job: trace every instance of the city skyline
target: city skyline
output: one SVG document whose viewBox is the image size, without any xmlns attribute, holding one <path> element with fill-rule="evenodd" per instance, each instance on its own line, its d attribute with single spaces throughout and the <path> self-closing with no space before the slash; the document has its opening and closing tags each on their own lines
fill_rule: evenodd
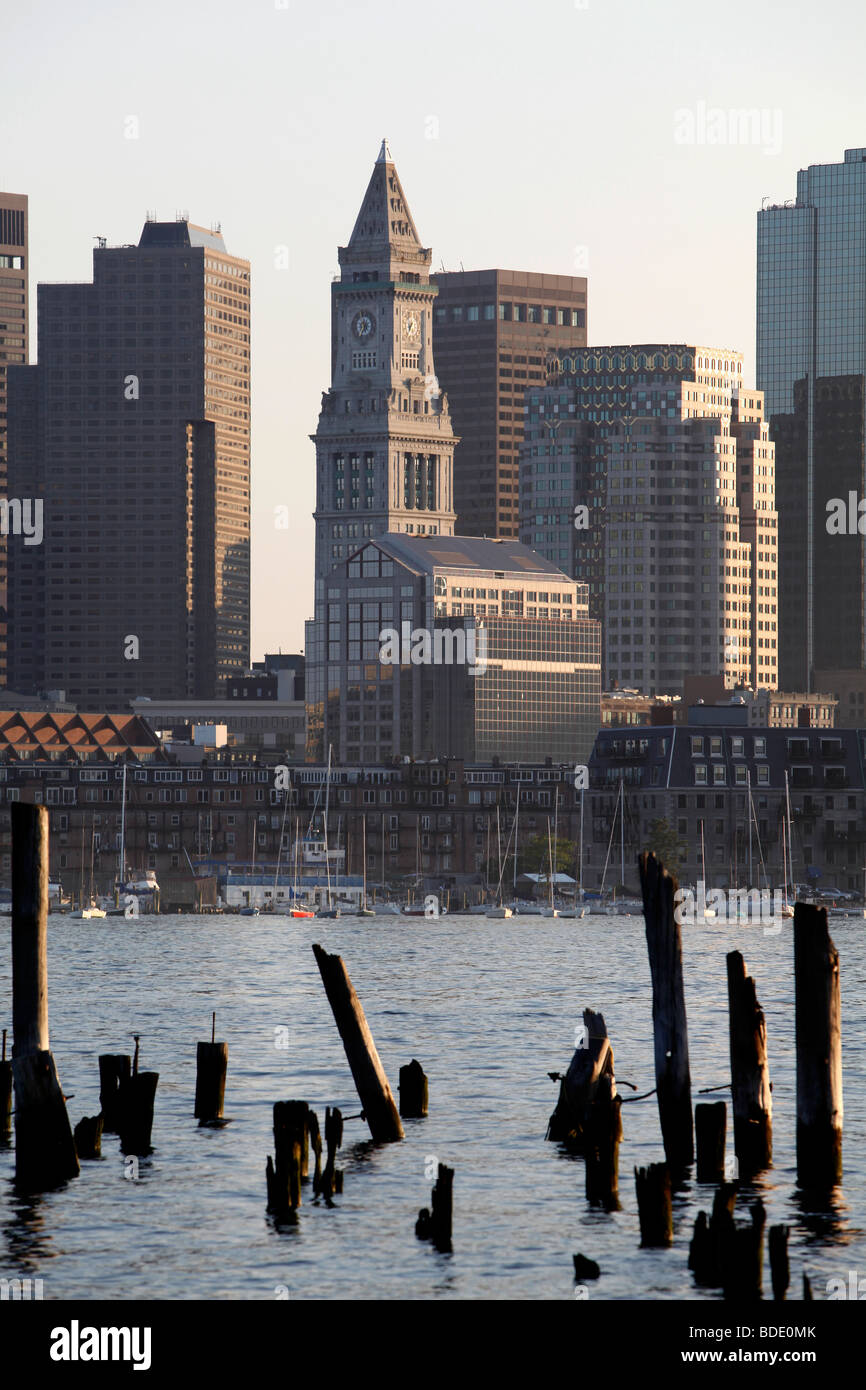
<svg viewBox="0 0 866 1390">
<path fill-rule="evenodd" d="M 310 439 L 329 353 L 326 286 L 381 138 L 389 136 L 410 206 L 434 251 L 433 271 L 497 268 L 588 277 L 591 300 L 587 342 L 710 341 L 744 353 L 746 379 L 754 379 L 754 217 L 762 203 L 789 197 L 795 171 L 858 144 L 858 110 L 837 111 L 837 91 L 854 89 L 861 13 L 849 4 L 831 3 L 811 44 L 810 101 L 802 102 L 802 4 L 789 9 L 786 27 L 744 5 L 728 6 L 726 26 L 682 3 L 665 12 L 678 44 L 658 44 L 658 15 L 639 5 L 550 5 L 544 22 L 526 31 L 515 59 L 516 6 L 483 6 L 476 16 L 488 43 L 483 55 L 464 46 L 464 12 L 447 3 L 436 15 L 438 47 L 452 45 L 449 65 L 406 62 L 426 22 L 387 6 L 371 27 L 362 15 L 328 7 L 309 14 L 273 6 L 244 16 L 257 105 L 201 103 L 197 85 L 179 81 L 193 43 L 202 72 L 224 71 L 237 4 L 208 5 L 208 26 L 198 25 L 198 11 L 151 5 L 147 26 L 96 3 L 85 17 L 48 4 L 54 43 L 42 53 L 42 32 L 22 13 L 10 15 L 8 40 L 21 59 L 10 76 L 3 128 L 2 187 L 30 195 L 32 294 L 38 281 L 85 278 L 96 233 L 114 244 L 133 239 L 148 209 L 167 219 L 184 208 L 201 225 L 217 221 L 253 266 L 253 654 L 299 648 L 313 597 L 294 578 L 312 570 L 315 461 Z M 622 101 L 610 106 L 602 53 L 614 44 Z M 411 75 L 394 84 L 357 78 L 372 67 Z M 110 43 L 126 52 L 122 74 L 104 62 Z M 80 53 L 74 74 L 63 65 L 64 39 Z M 853 41 L 840 53 L 832 35 L 841 26 Z M 751 126 L 718 118 L 754 110 Z M 289 527 L 274 525 L 278 506 L 289 507 Z M 168 20 L 176 43 L 166 52 L 162 19 Z"/>
</svg>

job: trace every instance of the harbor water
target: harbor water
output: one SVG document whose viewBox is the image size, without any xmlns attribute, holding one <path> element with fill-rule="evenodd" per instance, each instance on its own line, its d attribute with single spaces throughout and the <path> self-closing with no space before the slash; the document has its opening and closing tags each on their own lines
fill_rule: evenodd
<svg viewBox="0 0 866 1390">
<path fill-rule="evenodd" d="M 160 1072 L 150 1157 L 124 1161 L 115 1135 L 104 1136 L 102 1161 L 82 1163 L 81 1176 L 56 1192 L 25 1200 L 13 1190 L 14 1152 L 0 1149 L 0 1277 L 41 1279 L 44 1299 L 574 1299 L 573 1254 L 580 1251 L 602 1267 L 587 1296 L 593 1299 L 717 1299 L 719 1291 L 697 1289 L 686 1263 L 695 1214 L 711 1207 L 714 1188 L 691 1182 L 675 1196 L 673 1248 L 641 1251 L 632 1169 L 663 1158 L 656 1097 L 623 1104 L 619 1211 L 607 1213 L 585 1201 L 583 1162 L 543 1139 L 558 1093 L 547 1072 L 566 1070 L 588 1006 L 603 1013 L 613 1045 L 621 1093 L 627 1098 L 654 1088 L 650 978 L 642 917 L 491 919 L 456 915 L 435 919 L 386 917 L 325 921 L 223 916 L 49 921 L 49 1014 L 51 1045 L 73 1123 L 99 1111 L 98 1053 L 133 1051 L 133 1033 L 141 1034 L 141 1068 Z M 729 1081 L 726 951 L 741 949 L 766 1015 L 774 1110 L 774 1166 L 743 1193 L 761 1192 L 770 1224 L 790 1225 L 791 1296 L 799 1298 L 802 1271 L 809 1273 L 816 1300 L 827 1297 L 827 1281 L 866 1273 L 866 921 L 840 918 L 830 924 L 841 959 L 844 1089 L 844 1179 L 830 1206 L 813 1211 L 796 1188 L 793 941 L 790 922 L 776 934 L 720 921 L 684 929 L 684 966 L 693 1094 Z M 273 1151 L 272 1106 L 277 1099 L 304 1099 L 323 1117 L 326 1104 L 355 1117 L 361 1109 L 311 949 L 315 940 L 345 959 L 395 1094 L 399 1067 L 417 1057 L 429 1077 L 430 1114 L 405 1123 L 405 1142 L 375 1147 L 363 1119 L 347 1119 L 339 1162 L 345 1173 L 343 1193 L 328 1210 L 306 1185 L 296 1225 L 277 1229 L 266 1213 L 265 1161 Z M 224 1129 L 199 1128 L 193 1117 L 196 1041 L 210 1038 L 212 1009 L 229 1050 Z M 413 1235 L 418 1209 L 428 1204 L 437 1160 L 454 1167 L 453 1253 L 440 1254 Z M 11 1031 L 9 919 L 0 935 L 0 1015 Z"/>
</svg>

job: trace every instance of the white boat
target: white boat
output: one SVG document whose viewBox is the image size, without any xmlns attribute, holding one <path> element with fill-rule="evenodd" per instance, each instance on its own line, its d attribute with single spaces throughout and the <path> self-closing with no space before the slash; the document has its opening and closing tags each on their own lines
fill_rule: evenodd
<svg viewBox="0 0 866 1390">
<path fill-rule="evenodd" d="M 498 904 L 487 909 L 485 914 L 488 918 L 503 919 L 511 918 L 513 914 L 511 907 L 504 904 Z"/>
<path fill-rule="evenodd" d="M 93 905 L 89 907 L 76 910 L 68 915 L 73 919 L 83 920 L 100 919 L 104 919 L 107 915 L 106 911 L 98 906 Z"/>
</svg>

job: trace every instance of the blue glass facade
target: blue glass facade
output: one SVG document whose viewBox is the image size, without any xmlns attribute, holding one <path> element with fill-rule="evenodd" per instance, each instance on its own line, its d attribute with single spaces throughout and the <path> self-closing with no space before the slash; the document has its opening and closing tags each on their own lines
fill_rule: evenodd
<svg viewBox="0 0 866 1390">
<path fill-rule="evenodd" d="M 757 384 L 766 394 L 766 412 L 776 442 L 780 502 L 781 680 L 790 687 L 810 688 L 814 666 L 826 664 L 827 647 L 844 649 L 851 660 L 851 633 L 840 633 L 837 640 L 824 625 L 837 608 L 835 592 L 822 589 L 819 576 L 839 568 L 821 560 L 818 553 L 839 538 L 826 536 L 827 505 L 841 467 L 835 438 L 833 467 L 819 436 L 818 382 L 823 393 L 834 391 L 833 380 L 866 374 L 866 148 L 846 149 L 843 163 L 811 166 L 798 172 L 796 203 L 769 207 L 757 213 Z M 862 430 L 852 433 L 844 475 L 862 497 L 864 468 Z M 856 637 L 857 664 L 862 666 L 866 652 L 861 619 Z M 863 613 L 863 595 L 848 596 L 843 608 Z M 837 381 L 840 401 L 852 387 L 850 381 Z M 849 566 L 851 576 L 863 567 Z"/>
</svg>

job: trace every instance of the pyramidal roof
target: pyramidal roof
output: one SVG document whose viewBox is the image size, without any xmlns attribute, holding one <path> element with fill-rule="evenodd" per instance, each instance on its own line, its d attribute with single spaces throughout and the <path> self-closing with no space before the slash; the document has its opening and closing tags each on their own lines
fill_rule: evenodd
<svg viewBox="0 0 866 1390">
<path fill-rule="evenodd" d="M 391 259 L 407 256 L 414 261 L 421 256 L 426 256 L 399 180 L 387 139 L 383 139 L 358 216 L 347 247 L 352 261 Z"/>
</svg>

